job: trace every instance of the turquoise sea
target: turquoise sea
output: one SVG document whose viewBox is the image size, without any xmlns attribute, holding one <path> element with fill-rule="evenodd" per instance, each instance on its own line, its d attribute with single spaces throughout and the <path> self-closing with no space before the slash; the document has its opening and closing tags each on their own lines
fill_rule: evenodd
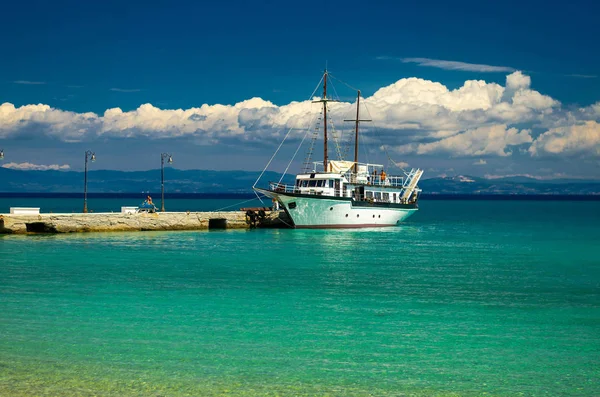
<svg viewBox="0 0 600 397">
<path fill-rule="evenodd" d="M 108 233 L 62 235 L 0 236 L 0 396 L 559 396 L 600 396 L 600 201 L 421 200 L 421 210 L 401 226 L 375 230 L 259 230 L 237 231 Z M 223 200 L 190 203 L 169 200 L 170 209 L 214 209 L 236 203 Z M 48 198 L 41 210 L 61 212 L 78 211 L 80 202 Z M 138 203 L 121 202 L 105 203 L 108 209 Z M 0 212 L 7 212 L 10 199 L 1 199 Z M 90 200 L 90 208 L 107 209 Z"/>
</svg>

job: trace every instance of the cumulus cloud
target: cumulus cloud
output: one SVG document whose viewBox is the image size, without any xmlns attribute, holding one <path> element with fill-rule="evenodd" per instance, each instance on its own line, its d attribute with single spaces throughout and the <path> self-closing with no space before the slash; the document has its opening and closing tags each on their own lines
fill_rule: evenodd
<svg viewBox="0 0 600 397">
<path fill-rule="evenodd" d="M 507 114 L 514 113 L 520 113 L 522 119 L 528 115 L 543 115 L 552 112 L 553 108 L 559 106 L 560 102 L 538 92 L 530 89 L 531 83 L 531 78 L 519 71 L 517 71 L 507 76 L 505 90 L 502 98 L 504 102 L 512 104 Z M 506 110 L 499 107 L 499 111 Z"/>
<path fill-rule="evenodd" d="M 532 142 L 532 138 L 530 134 L 530 130 L 522 130 L 520 131 L 516 128 L 509 128 L 505 125 L 492 125 L 466 131 L 456 135 L 433 142 L 420 144 L 412 144 L 399 147 L 397 150 L 402 153 L 409 153 L 413 152 L 419 154 L 446 153 L 455 156 L 481 156 L 485 155 L 508 156 L 512 153 L 508 147 Z"/>
<path fill-rule="evenodd" d="M 427 58 L 398 58 L 381 56 L 381 57 L 376 58 L 382 60 L 391 60 L 389 59 L 399 60 L 404 63 L 415 63 L 421 66 L 433 67 L 448 70 L 468 71 L 477 72 L 512 72 L 516 70 L 512 67 L 502 66 L 495 66 L 483 64 L 477 64 L 455 61 L 442 60 Z"/>
<path fill-rule="evenodd" d="M 593 120 L 589 120 L 581 124 L 555 128 L 550 129 L 539 136 L 530 147 L 529 151 L 533 156 L 556 155 L 567 155 L 600 156 L 600 124 Z"/>
<path fill-rule="evenodd" d="M 66 164 L 60 165 L 56 164 L 48 165 L 40 165 L 27 162 L 21 163 L 16 163 L 12 162 L 2 165 L 3 169 L 4 168 L 19 170 L 40 170 L 44 171 L 49 170 L 58 170 L 62 171 L 70 169 L 70 165 Z"/>
<path fill-rule="evenodd" d="M 366 105 L 361 116 L 372 119 L 373 123 L 363 123 L 364 142 L 377 148 L 382 144 L 397 152 L 422 154 L 446 153 L 452 156 L 507 156 L 513 151 L 512 147 L 530 144 L 535 137 L 527 127 L 536 125 L 540 128 L 555 129 L 536 139 L 534 146 L 529 152 L 534 155 L 551 150 L 544 148 L 548 142 L 575 133 L 557 135 L 558 128 L 600 118 L 600 102 L 572 112 L 561 111 L 561 103 L 531 88 L 531 78 L 518 70 L 507 76 L 505 85 L 478 80 L 466 80 L 462 86 L 452 90 L 440 83 L 418 78 L 405 78 L 381 88 L 361 102 Z M 291 127 L 294 138 L 302 137 L 306 128 L 315 125 L 322 107 L 307 100 L 279 106 L 260 98 L 252 98 L 232 105 L 208 104 L 187 109 L 162 109 L 151 104 L 143 104 L 136 109 L 125 111 L 120 108 L 107 109 L 103 114 L 69 112 L 42 104 L 17 107 L 10 103 L 0 104 L 0 138 L 38 139 L 42 136 L 69 142 L 88 141 L 98 139 L 162 139 L 186 137 L 196 144 L 213 144 L 221 142 L 239 143 L 258 142 L 276 145 Z M 354 104 L 349 102 L 332 102 L 330 115 L 337 121 L 354 116 Z M 594 145 L 593 140 L 582 140 L 580 145 Z M 568 118 L 572 119 L 569 124 L 564 121 Z"/>
<path fill-rule="evenodd" d="M 73 142 L 82 140 L 84 136 L 97 129 L 101 121 L 95 113 L 79 113 L 59 110 L 43 104 L 33 105 L 26 105 L 16 108 L 12 103 L 3 103 L 0 107 L 0 138 L 14 137 L 18 135 L 35 136 L 47 136 L 54 137 L 69 142 Z"/>
<path fill-rule="evenodd" d="M 509 90 L 515 91 L 519 89 L 526 89 L 530 87 L 531 83 L 531 79 L 529 76 L 525 75 L 520 71 L 517 71 L 507 76 L 506 81 L 506 88 Z"/>
</svg>

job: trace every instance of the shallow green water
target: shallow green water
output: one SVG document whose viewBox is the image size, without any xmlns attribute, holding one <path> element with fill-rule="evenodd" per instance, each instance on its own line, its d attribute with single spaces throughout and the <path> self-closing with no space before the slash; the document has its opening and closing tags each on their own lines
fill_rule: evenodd
<svg viewBox="0 0 600 397">
<path fill-rule="evenodd" d="M 208 396 L 213 395 L 400 395 L 600 396 L 600 202 L 532 201 L 422 201 L 421 211 L 402 226 L 377 230 L 257 230 L 247 231 L 118 233 L 47 236 L 0 236 L 0 395 Z"/>
</svg>

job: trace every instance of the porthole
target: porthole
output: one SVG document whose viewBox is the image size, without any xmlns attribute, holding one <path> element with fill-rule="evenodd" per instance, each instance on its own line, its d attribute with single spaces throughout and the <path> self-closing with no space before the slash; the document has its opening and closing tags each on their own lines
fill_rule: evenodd
<svg viewBox="0 0 600 397">
<path fill-rule="evenodd" d="M 334 210 L 333 209 L 333 207 L 330 207 L 330 211 Z"/>
<path fill-rule="evenodd" d="M 345 217 L 348 217 L 348 214 L 346 214 Z"/>
<path fill-rule="evenodd" d="M 379 215 L 379 218 L 381 218 L 381 215 Z"/>
<path fill-rule="evenodd" d="M 359 216 L 359 214 L 357 214 L 357 219 Z"/>
<path fill-rule="evenodd" d="M 373 218 L 375 218 L 375 215 L 373 215 Z"/>
</svg>

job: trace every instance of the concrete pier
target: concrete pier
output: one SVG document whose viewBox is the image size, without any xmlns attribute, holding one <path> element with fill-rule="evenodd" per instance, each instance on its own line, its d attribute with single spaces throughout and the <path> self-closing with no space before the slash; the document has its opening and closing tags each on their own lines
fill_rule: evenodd
<svg viewBox="0 0 600 397">
<path fill-rule="evenodd" d="M 146 213 L 109 213 L 53 214 L 44 213 L 38 214 L 0 214 L 0 234 L 60 233 L 85 232 L 131 231 L 199 230 L 218 229 L 245 229 L 253 227 L 278 227 L 279 212 L 268 212 L 262 221 L 250 222 L 244 211 L 228 211 L 224 212 L 168 212 Z"/>
</svg>

